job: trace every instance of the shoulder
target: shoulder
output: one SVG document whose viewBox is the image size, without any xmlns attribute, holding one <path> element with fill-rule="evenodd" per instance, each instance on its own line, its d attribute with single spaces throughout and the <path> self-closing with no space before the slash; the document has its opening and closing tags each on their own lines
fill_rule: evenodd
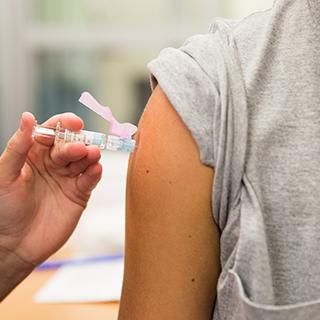
<svg viewBox="0 0 320 320">
<path fill-rule="evenodd" d="M 247 54 L 256 52 L 256 50 L 260 43 L 264 41 L 268 27 L 272 22 L 272 15 L 273 9 L 263 11 L 254 13 L 240 20 L 236 20 L 220 18 L 215 18 L 207 32 L 203 34 L 197 34 L 188 38 L 178 50 L 179 52 L 187 55 L 193 59 L 209 76 L 215 85 L 218 86 L 218 70 L 224 66 L 224 58 L 221 52 L 221 35 L 226 36 L 230 41 L 234 42 L 238 49 L 240 55 L 243 52 Z"/>
<path fill-rule="evenodd" d="M 253 39 L 259 37 L 259 32 L 264 30 L 269 24 L 272 18 L 273 8 L 267 10 L 255 12 L 243 18 L 238 20 L 220 19 L 216 19 L 211 26 L 210 32 L 214 33 L 218 30 L 223 30 L 230 33 L 228 34 L 238 40 Z"/>
</svg>

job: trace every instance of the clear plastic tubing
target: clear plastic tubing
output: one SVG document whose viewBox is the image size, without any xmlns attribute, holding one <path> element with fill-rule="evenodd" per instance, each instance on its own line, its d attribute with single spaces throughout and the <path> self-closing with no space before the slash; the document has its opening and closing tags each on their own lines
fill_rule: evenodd
<svg viewBox="0 0 320 320">
<path fill-rule="evenodd" d="M 61 127 L 59 123 L 56 128 L 51 128 L 38 125 L 34 126 L 33 135 L 35 137 L 41 137 L 54 138 L 56 143 L 62 143 L 79 142 L 84 144 L 88 146 L 93 145 L 98 146 L 102 150 L 106 149 L 112 151 L 133 152 L 135 148 L 135 139 L 122 138 L 117 136 L 111 135 L 107 135 L 102 133 L 90 131 L 82 130 L 75 132 L 69 130 Z"/>
</svg>

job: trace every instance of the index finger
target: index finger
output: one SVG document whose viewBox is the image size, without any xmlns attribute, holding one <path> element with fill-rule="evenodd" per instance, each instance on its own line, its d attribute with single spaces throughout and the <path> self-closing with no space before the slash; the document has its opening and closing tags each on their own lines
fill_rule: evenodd
<svg viewBox="0 0 320 320">
<path fill-rule="evenodd" d="M 79 117 L 76 115 L 72 113 L 65 113 L 61 114 L 58 114 L 52 117 L 43 123 L 42 126 L 46 127 L 55 128 L 59 122 L 62 128 L 67 129 L 71 131 L 80 131 L 84 126 L 83 120 Z M 52 146 L 54 142 L 54 138 L 43 137 L 39 136 L 40 137 L 36 137 L 36 141 L 41 144 L 47 146 Z"/>
<path fill-rule="evenodd" d="M 84 124 L 81 118 L 74 114 L 69 112 L 67 113 L 59 114 L 52 117 L 42 124 L 44 126 L 52 127 L 56 127 L 59 122 L 63 128 L 73 131 L 77 131 L 81 130 L 84 126 Z"/>
</svg>

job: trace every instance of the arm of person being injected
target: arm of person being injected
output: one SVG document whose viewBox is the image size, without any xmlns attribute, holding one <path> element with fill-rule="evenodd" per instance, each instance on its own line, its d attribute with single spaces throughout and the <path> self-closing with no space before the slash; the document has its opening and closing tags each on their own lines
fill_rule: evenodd
<svg viewBox="0 0 320 320">
<path fill-rule="evenodd" d="M 214 172 L 212 168 L 201 165 L 198 148 L 191 134 L 158 85 L 150 99 L 140 123 L 137 140 L 138 146 L 136 151 L 130 159 L 127 184 L 126 240 L 125 269 L 123 289 L 120 307 L 119 320 L 154 320 L 173 319 L 177 320 L 200 319 L 211 319 L 215 301 L 217 280 L 220 272 L 219 253 L 219 232 L 212 216 L 211 204 L 212 184 Z"/>
</svg>

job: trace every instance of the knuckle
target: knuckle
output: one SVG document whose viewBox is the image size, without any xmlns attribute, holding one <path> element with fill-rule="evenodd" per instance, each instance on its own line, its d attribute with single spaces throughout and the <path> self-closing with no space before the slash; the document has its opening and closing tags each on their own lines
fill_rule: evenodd
<svg viewBox="0 0 320 320">
<path fill-rule="evenodd" d="M 6 152 L 8 152 L 10 154 L 18 154 L 19 152 L 18 144 L 15 138 L 11 138 L 8 142 L 6 148 Z"/>
<path fill-rule="evenodd" d="M 15 142 L 14 138 L 12 138 L 7 142 L 6 149 L 8 151 L 13 150 L 15 149 L 16 141 Z"/>
<path fill-rule="evenodd" d="M 56 144 L 58 145 L 53 146 L 51 151 L 50 156 L 52 163 L 53 166 L 60 166 L 64 164 L 65 163 L 64 156 L 64 148 L 60 144 Z"/>
<path fill-rule="evenodd" d="M 74 117 L 72 116 L 77 116 L 72 112 L 66 112 L 62 114 L 63 117 L 67 116 L 66 117 L 70 116 Z"/>
</svg>

